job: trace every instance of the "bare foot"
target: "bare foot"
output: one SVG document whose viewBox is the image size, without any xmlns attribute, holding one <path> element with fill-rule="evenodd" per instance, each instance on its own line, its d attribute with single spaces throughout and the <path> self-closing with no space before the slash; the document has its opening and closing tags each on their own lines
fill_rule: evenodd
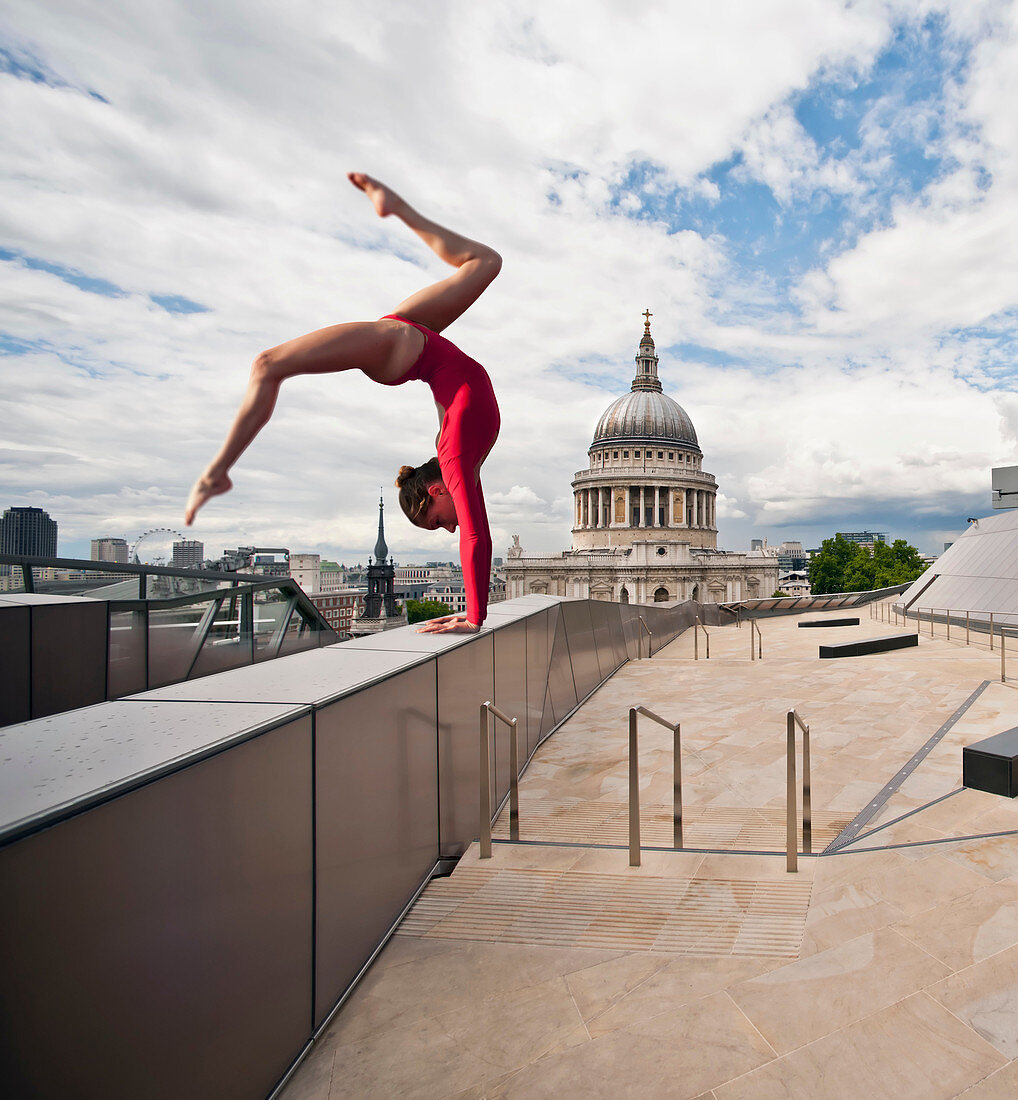
<svg viewBox="0 0 1018 1100">
<path fill-rule="evenodd" d="M 232 487 L 232 482 L 226 474 L 218 475 L 203 474 L 196 482 L 191 491 L 185 510 L 185 526 L 191 526 L 197 512 L 211 497 L 228 492 Z"/>
<path fill-rule="evenodd" d="M 397 212 L 398 208 L 404 201 L 400 196 L 380 182 L 363 173 L 350 172 L 347 177 L 353 185 L 367 194 L 375 207 L 377 213 L 381 218 Z"/>
</svg>

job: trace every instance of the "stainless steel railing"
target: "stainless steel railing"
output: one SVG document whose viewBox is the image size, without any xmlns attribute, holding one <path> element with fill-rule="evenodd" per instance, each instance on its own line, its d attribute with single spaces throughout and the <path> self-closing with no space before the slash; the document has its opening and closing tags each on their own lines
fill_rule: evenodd
<svg viewBox="0 0 1018 1100">
<path fill-rule="evenodd" d="M 706 659 L 710 660 L 710 635 L 705 626 L 698 617 L 694 621 L 694 660 L 699 660 L 699 631 L 702 630 L 706 641 Z"/>
<path fill-rule="evenodd" d="M 642 616 L 637 617 L 643 629 L 646 633 L 648 637 L 648 659 L 652 654 L 653 633 L 646 623 Z M 642 635 L 640 635 L 638 645 L 638 652 L 640 656 L 638 659 L 642 659 Z"/>
<path fill-rule="evenodd" d="M 751 660 L 762 659 L 762 635 L 756 620 L 750 618 L 750 642 Z"/>
<path fill-rule="evenodd" d="M 638 716 L 642 714 L 673 732 L 673 848 L 682 849 L 681 750 L 680 723 L 672 724 L 643 706 L 629 708 L 629 866 L 639 867 L 641 862 L 640 824 L 639 762 L 638 757 Z"/>
<path fill-rule="evenodd" d="M 797 725 L 802 733 L 803 774 L 802 779 L 802 841 L 804 854 L 811 854 L 811 805 L 809 728 L 793 708 L 787 712 L 786 723 L 786 872 L 797 872 L 797 859 L 798 851 L 797 836 L 795 735 Z"/>
<path fill-rule="evenodd" d="M 480 859 L 492 858 L 492 819 L 491 759 L 493 732 L 493 717 L 497 718 L 510 728 L 510 829 L 510 840 L 519 840 L 519 789 L 518 785 L 519 769 L 518 719 L 509 717 L 488 700 L 479 707 L 480 760 L 480 801 L 479 838 Z"/>
</svg>

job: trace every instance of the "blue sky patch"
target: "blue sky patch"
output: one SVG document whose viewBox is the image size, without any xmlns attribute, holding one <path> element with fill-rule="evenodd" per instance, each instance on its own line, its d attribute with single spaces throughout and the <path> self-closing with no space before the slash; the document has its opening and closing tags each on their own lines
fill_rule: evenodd
<svg viewBox="0 0 1018 1100">
<path fill-rule="evenodd" d="M 55 88 L 68 88 L 78 91 L 83 91 L 91 98 L 108 105 L 109 100 L 94 90 L 74 88 L 70 83 L 57 76 L 43 61 L 26 50 L 0 45 L 0 72 L 25 80 Z"/>
<path fill-rule="evenodd" d="M 152 301 L 168 312 L 179 314 L 188 314 L 210 312 L 209 308 L 181 295 L 157 295 L 153 294 L 149 296 Z"/>
<path fill-rule="evenodd" d="M 55 275 L 63 281 L 80 289 L 107 297 L 126 297 L 128 292 L 108 280 L 86 275 L 71 268 L 9 250 L 0 249 L 0 261 L 19 263 L 32 270 L 40 270 Z"/>
</svg>

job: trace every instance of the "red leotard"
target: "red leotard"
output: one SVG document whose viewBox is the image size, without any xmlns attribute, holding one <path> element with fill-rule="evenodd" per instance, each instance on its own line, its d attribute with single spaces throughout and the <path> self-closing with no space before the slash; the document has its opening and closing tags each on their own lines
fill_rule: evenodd
<svg viewBox="0 0 1018 1100">
<path fill-rule="evenodd" d="M 413 326 L 425 336 L 425 347 L 409 371 L 392 385 L 399 385 L 412 380 L 425 380 L 444 412 L 437 449 L 444 482 L 453 499 L 460 535 L 460 553 L 466 596 L 468 621 L 481 625 L 486 615 L 492 551 L 492 545 L 481 486 L 474 473 L 496 440 L 500 425 L 500 415 L 490 379 L 484 368 L 439 334 L 402 316 L 393 314 L 382 319 L 394 319 Z"/>
</svg>

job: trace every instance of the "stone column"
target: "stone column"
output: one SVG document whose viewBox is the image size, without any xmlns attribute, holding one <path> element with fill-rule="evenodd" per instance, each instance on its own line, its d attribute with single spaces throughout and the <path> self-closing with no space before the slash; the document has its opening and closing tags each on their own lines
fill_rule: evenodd
<svg viewBox="0 0 1018 1100">
<path fill-rule="evenodd" d="M 645 486 L 641 485 L 639 489 L 640 502 L 639 507 L 639 521 L 638 526 L 642 527 L 645 526 Z"/>
</svg>

